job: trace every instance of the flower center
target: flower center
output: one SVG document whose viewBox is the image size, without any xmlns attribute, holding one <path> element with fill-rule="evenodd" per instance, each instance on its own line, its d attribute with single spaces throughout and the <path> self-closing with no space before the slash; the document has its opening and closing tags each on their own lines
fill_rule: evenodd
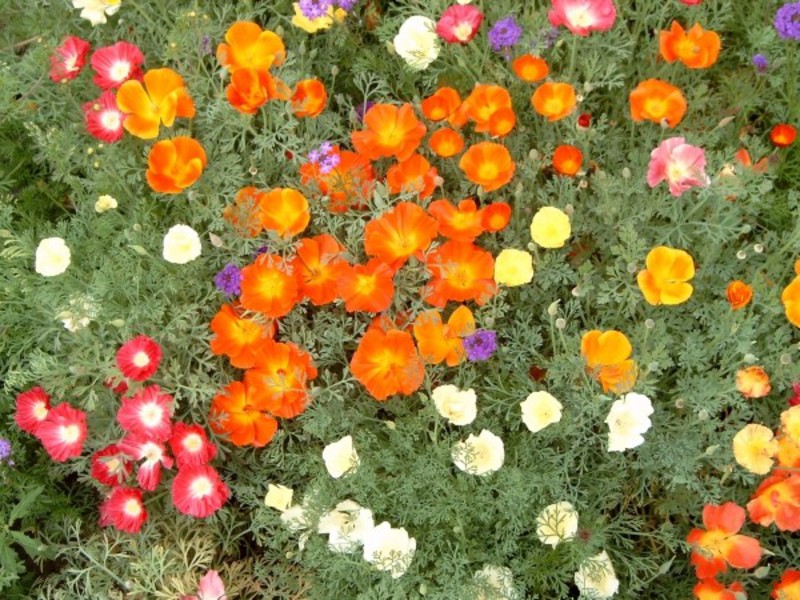
<svg viewBox="0 0 800 600">
<path fill-rule="evenodd" d="M 139 368 L 143 368 L 149 365 L 150 359 L 146 352 L 142 351 L 138 351 L 133 357 L 132 361 L 135 366 Z"/>
<path fill-rule="evenodd" d="M 580 7 L 568 12 L 567 16 L 570 22 L 575 26 L 581 28 L 586 28 L 593 24 L 593 18 L 591 13 L 587 7 Z"/>
<path fill-rule="evenodd" d="M 128 78 L 130 71 L 131 66 L 129 62 L 122 61 L 118 61 L 113 64 L 110 70 L 111 79 L 117 82 L 122 82 Z"/>
<path fill-rule="evenodd" d="M 126 501 L 123 508 L 123 512 L 128 516 L 133 517 L 138 517 L 142 511 L 142 507 L 138 500 L 131 498 Z"/>
<path fill-rule="evenodd" d="M 104 129 L 111 131 L 116 131 L 120 129 L 121 123 L 120 113 L 116 111 L 112 110 L 108 110 L 103 112 L 100 118 L 100 121 Z"/>
<path fill-rule="evenodd" d="M 190 486 L 191 495 L 197 498 L 201 498 L 210 495 L 213 489 L 212 482 L 206 477 L 199 477 L 192 482 Z"/>
<path fill-rule="evenodd" d="M 157 444 L 153 443 L 148 443 L 145 447 L 143 454 L 147 461 L 147 462 L 154 463 L 159 461 L 162 457 L 163 453 L 161 449 Z"/>
<path fill-rule="evenodd" d="M 203 442 L 202 437 L 194 433 L 189 435 L 184 439 L 183 443 L 183 447 L 188 451 L 193 453 L 197 452 L 203 447 Z"/>
<path fill-rule="evenodd" d="M 151 428 L 155 427 L 161 423 L 163 415 L 163 409 L 156 404 L 147 404 L 141 409 L 139 414 L 142 422 L 146 427 Z"/>
<path fill-rule="evenodd" d="M 75 443 L 79 439 L 80 435 L 80 428 L 75 424 L 64 427 L 61 428 L 61 439 L 65 442 L 69 444 Z"/>
<path fill-rule="evenodd" d="M 37 402 L 34 406 L 32 411 L 34 416 L 36 420 L 40 421 L 44 420 L 47 416 L 49 412 L 44 402 Z"/>
<path fill-rule="evenodd" d="M 468 41 L 471 34 L 472 34 L 473 30 L 469 23 L 466 22 L 462 22 L 454 28 L 454 35 L 459 41 L 464 42 Z"/>
</svg>

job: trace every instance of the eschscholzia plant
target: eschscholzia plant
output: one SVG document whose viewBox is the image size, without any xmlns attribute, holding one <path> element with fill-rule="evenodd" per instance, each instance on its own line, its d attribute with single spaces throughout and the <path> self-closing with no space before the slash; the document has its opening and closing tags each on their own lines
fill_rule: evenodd
<svg viewBox="0 0 800 600">
<path fill-rule="evenodd" d="M 196 109 L 181 76 L 170 68 L 147 70 L 141 81 L 134 79 L 127 80 L 120 86 L 116 96 L 118 109 L 127 115 L 122 123 L 125 130 L 137 137 L 144 139 L 153 139 L 159 135 L 160 125 L 172 127 L 175 119 L 181 117 L 191 118 L 195 116 Z"/>
<path fill-rule="evenodd" d="M 568 176 L 575 176 L 581 169 L 583 161 L 583 154 L 579 148 L 571 145 L 560 145 L 555 148 L 552 161 L 553 167 L 557 174 Z"/>
<path fill-rule="evenodd" d="M 602 32 L 612 28 L 616 20 L 616 8 L 612 0 L 551 0 L 552 6 L 548 13 L 548 19 L 553 27 L 565 26 L 571 33 L 581 36 L 586 36 L 595 31 Z"/>
<path fill-rule="evenodd" d="M 622 394 L 630 390 L 635 383 L 638 371 L 636 362 L 631 359 L 632 347 L 628 339 L 623 333 L 613 330 L 603 332 L 598 330 L 592 330 L 583 335 L 581 342 L 581 354 L 586 360 L 588 373 L 600 383 L 605 392 L 611 391 L 615 393 Z"/>
<path fill-rule="evenodd" d="M 384 104 L 377 104 L 368 110 L 364 117 L 365 130 L 352 132 L 351 139 L 356 151 L 371 160 L 392 156 L 402 161 L 408 159 L 418 147 L 427 130 L 424 124 L 418 120 L 410 104 L 405 104 L 400 107 Z"/>
<path fill-rule="evenodd" d="M 705 69 L 716 63 L 721 47 L 721 41 L 719 36 L 716 32 L 704 30 L 699 24 L 695 24 L 689 31 L 685 31 L 677 21 L 673 21 L 669 31 L 661 31 L 659 35 L 659 45 L 660 55 L 669 63 L 679 61 L 685 66 L 691 69 Z"/>
<path fill-rule="evenodd" d="M 771 385 L 769 376 L 765 370 L 760 366 L 755 365 L 744 368 L 738 370 L 736 374 L 736 388 L 745 398 L 752 399 L 762 398 L 768 395 L 771 390 Z"/>
<path fill-rule="evenodd" d="M 686 251 L 663 246 L 651 249 L 646 258 L 646 268 L 637 274 L 637 283 L 647 302 L 652 305 L 675 305 L 684 303 L 691 297 L 694 287 L 688 283 L 694 277 L 695 271 L 694 261 Z"/>
<path fill-rule="evenodd" d="M 793 144 L 797 137 L 797 130 L 793 125 L 782 123 L 774 126 L 770 132 L 770 140 L 777 148 L 786 148 Z"/>
<path fill-rule="evenodd" d="M 518 78 L 528 83 L 535 83 L 547 77 L 550 71 L 548 65 L 544 59 L 530 54 L 523 54 L 512 61 L 512 69 Z"/>
<path fill-rule="evenodd" d="M 573 86 L 567 83 L 546 82 L 537 88 L 531 99 L 532 104 L 536 112 L 540 115 L 545 117 L 551 122 L 560 120 L 568 116 L 573 113 L 577 106 L 577 95 Z"/>
<path fill-rule="evenodd" d="M 203 146 L 195 139 L 185 136 L 159 141 L 151 149 L 148 156 L 148 169 L 146 173 L 146 178 L 149 185 L 154 191 L 166 194 L 178 194 L 195 183 L 200 177 L 207 164 L 207 157 Z"/>
<path fill-rule="evenodd" d="M 647 120 L 659 124 L 664 123 L 669 127 L 673 128 L 681 122 L 687 110 L 687 102 L 680 89 L 662 80 L 656 79 L 649 79 L 639 84 L 629 95 L 630 107 L 630 112 L 633 120 L 637 122 Z"/>
<path fill-rule="evenodd" d="M 54 51 L 50 58 L 50 66 L 49 76 L 51 80 L 57 83 L 63 83 L 75 79 L 80 73 L 84 66 L 91 47 L 89 42 L 76 36 L 67 36 L 62 42 Z"/>
<path fill-rule="evenodd" d="M 256 23 L 247 21 L 239 21 L 230 26 L 225 35 L 225 42 L 218 45 L 216 56 L 220 64 L 232 73 L 239 69 L 245 69 L 268 70 L 272 67 L 280 67 L 286 59 L 286 50 L 282 40 L 275 32 L 264 30 Z"/>
<path fill-rule="evenodd" d="M 294 91 L 290 99 L 295 116 L 302 118 L 314 118 L 320 115 L 327 105 L 328 97 L 326 89 L 323 83 L 318 79 L 306 79 L 298 82 L 295 86 Z"/>
<path fill-rule="evenodd" d="M 436 25 L 436 33 L 448 43 L 458 43 L 465 44 L 470 42 L 477 35 L 484 18 L 482 11 L 476 6 L 469 4 L 464 5 L 458 4 L 454 4 L 445 9 Z"/>
<path fill-rule="evenodd" d="M 730 282 L 726 288 L 726 298 L 730 305 L 732 310 L 737 311 L 742 309 L 750 303 L 753 297 L 753 289 L 751 286 L 740 280 L 736 280 L 731 282 Z"/>
<path fill-rule="evenodd" d="M 436 23 L 428 17 L 420 15 L 415 15 L 405 19 L 393 41 L 394 50 L 411 68 L 418 70 L 425 70 L 439 55 L 440 49 L 436 27 Z"/>
<path fill-rule="evenodd" d="M 698 579 L 714 578 L 717 574 L 726 572 L 728 567 L 747 569 L 753 568 L 760 561 L 762 550 L 758 540 L 738 533 L 745 523 L 745 510 L 731 502 L 720 505 L 707 504 L 703 510 L 703 524 L 705 529 L 694 528 L 687 537 L 687 541 L 692 547 L 691 564 L 695 566 Z"/>
<path fill-rule="evenodd" d="M 743 428 L 733 437 L 733 453 L 738 464 L 752 473 L 764 475 L 770 472 L 774 463 L 774 457 L 778 451 L 778 442 L 774 438 L 772 430 L 762 425 L 750 423 Z"/>
<path fill-rule="evenodd" d="M 508 183 L 513 177 L 516 171 L 516 165 L 509 152 L 505 146 L 492 142 L 481 142 L 469 147 L 467 151 L 461 156 L 458 165 L 469 181 L 482 187 L 485 192 L 495 191 Z"/>
<path fill-rule="evenodd" d="M 663 140 L 658 147 L 652 151 L 647 176 L 648 185 L 653 188 L 666 181 L 672 196 L 678 197 L 693 187 L 704 187 L 709 185 L 710 180 L 705 171 L 706 162 L 705 151 L 701 148 L 686 143 L 684 137 L 674 137 Z"/>
<path fill-rule="evenodd" d="M 431 364 L 439 364 L 444 362 L 449 366 L 455 366 L 461 363 L 466 357 L 466 352 L 463 343 L 463 338 L 475 332 L 476 325 L 473 315 L 468 307 L 461 305 L 453 311 L 445 324 L 439 310 L 433 309 L 424 311 L 418 315 L 413 324 L 413 334 L 416 341 L 420 355 L 425 362 Z"/>
<path fill-rule="evenodd" d="M 795 472 L 777 469 L 768 478 L 764 479 L 755 491 L 747 507 L 749 516 L 752 521 L 764 527 L 768 527 L 774 524 L 778 530 L 794 532 L 800 531 L 800 476 Z"/>
</svg>

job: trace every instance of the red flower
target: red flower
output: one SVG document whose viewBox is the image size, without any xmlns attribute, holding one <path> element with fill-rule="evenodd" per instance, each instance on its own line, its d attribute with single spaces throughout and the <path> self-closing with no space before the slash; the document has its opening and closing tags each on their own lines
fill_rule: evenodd
<svg viewBox="0 0 800 600">
<path fill-rule="evenodd" d="M 793 144 L 797 136 L 797 129 L 791 125 L 783 123 L 774 126 L 770 132 L 770 139 L 775 146 L 779 148 L 785 148 Z"/>
<path fill-rule="evenodd" d="M 117 486 L 121 484 L 125 481 L 132 471 L 132 467 L 129 457 L 115 444 L 111 444 L 93 454 L 91 461 L 91 476 L 101 484 L 111 486 Z"/>
<path fill-rule="evenodd" d="M 116 44 L 98 49 L 93 54 L 90 61 L 92 68 L 96 73 L 92 81 L 99 87 L 106 90 L 120 87 L 126 80 L 142 78 L 141 66 L 144 61 L 144 56 L 137 46 L 125 41 L 120 41 Z"/>
<path fill-rule="evenodd" d="M 50 410 L 46 418 L 39 427 L 36 434 L 52 459 L 58 462 L 63 462 L 68 459 L 80 456 L 87 435 L 86 416 L 84 412 L 76 409 L 65 402 Z"/>
<path fill-rule="evenodd" d="M 180 422 L 175 424 L 169 443 L 179 468 L 186 466 L 197 466 L 205 464 L 214 459 L 217 453 L 216 445 L 209 440 L 204 429 L 198 425 L 191 425 Z"/>
<path fill-rule="evenodd" d="M 127 381 L 123 379 L 115 378 L 108 378 L 104 383 L 105 386 L 110 389 L 115 393 L 119 395 L 123 395 L 128 392 L 129 388 Z"/>
<path fill-rule="evenodd" d="M 154 340 L 147 336 L 141 335 L 126 343 L 118 350 L 116 357 L 117 365 L 124 376 L 135 381 L 145 381 L 157 371 L 162 355 L 161 347 Z"/>
<path fill-rule="evenodd" d="M 19 428 L 33 435 L 37 435 L 38 429 L 47 417 L 51 407 L 50 402 L 50 397 L 41 387 L 37 386 L 25 392 L 19 394 L 16 399 L 16 404 L 15 421 Z"/>
<path fill-rule="evenodd" d="M 737 534 L 745 522 L 745 510 L 732 502 L 728 502 L 720 506 L 706 505 L 703 510 L 703 523 L 706 529 L 692 529 L 687 538 L 687 542 L 693 546 L 691 562 L 696 568 L 697 577 L 701 579 L 713 578 L 719 573 L 726 571 L 728 565 L 737 568 L 748 569 L 753 567 L 759 562 L 762 550 L 757 539 Z"/>
<path fill-rule="evenodd" d="M 52 81 L 59 83 L 74 79 L 78 76 L 84 65 L 90 49 L 90 43 L 75 36 L 69 36 L 58 46 L 50 57 L 51 66 L 49 76 Z"/>
<path fill-rule="evenodd" d="M 127 432 L 141 437 L 163 443 L 171 437 L 171 406 L 173 399 L 170 395 L 162 393 L 158 385 L 151 385 L 137 392 L 131 397 L 122 398 L 122 404 L 117 413 L 117 420 L 122 428 Z"/>
<path fill-rule="evenodd" d="M 95 100 L 82 105 L 85 123 L 88 132 L 98 140 L 108 143 L 115 143 L 122 139 L 124 132 L 122 125 L 125 115 L 117 108 L 115 92 L 108 90 Z"/>
<path fill-rule="evenodd" d="M 129 533 L 138 533 L 147 518 L 147 512 L 144 506 L 140 490 L 123 486 L 114 488 L 100 507 L 100 526 L 112 525 L 119 530 Z"/>
<path fill-rule="evenodd" d="M 218 510 L 228 499 L 230 491 L 226 484 L 220 478 L 216 470 L 206 464 L 198 466 L 186 466 L 180 469 L 172 484 L 172 499 L 177 510 L 183 514 L 199 518 L 206 518 Z"/>
<path fill-rule="evenodd" d="M 160 443 L 134 435 L 126 435 L 119 445 L 123 452 L 137 461 L 144 459 L 144 462 L 139 465 L 137 473 L 137 481 L 143 490 L 154 491 L 160 482 L 162 464 L 167 470 L 173 466 L 173 459 L 167 455 L 165 446 Z"/>
<path fill-rule="evenodd" d="M 438 22 L 436 26 L 436 33 L 448 43 L 468 43 L 474 38 L 480 27 L 484 17 L 483 13 L 476 7 L 472 5 L 452 5 L 445 10 Z"/>
<path fill-rule="evenodd" d="M 591 123 L 591 115 L 587 113 L 581 113 L 578 118 L 577 122 L 578 126 L 584 129 L 590 127 Z"/>
</svg>

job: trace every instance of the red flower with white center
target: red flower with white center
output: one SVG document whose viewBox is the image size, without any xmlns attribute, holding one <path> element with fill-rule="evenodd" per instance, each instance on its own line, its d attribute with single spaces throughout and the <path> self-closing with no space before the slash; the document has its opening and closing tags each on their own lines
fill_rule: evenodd
<svg viewBox="0 0 800 600">
<path fill-rule="evenodd" d="M 169 443 L 179 468 L 186 466 L 197 466 L 205 464 L 214 459 L 217 453 L 216 445 L 209 440 L 204 429 L 198 425 L 190 425 L 180 422 L 174 425 L 172 436 Z"/>
<path fill-rule="evenodd" d="M 216 470 L 208 465 L 186 466 L 180 469 L 172 484 L 172 496 L 173 502 L 178 511 L 184 514 L 199 518 L 206 518 L 218 510 L 228 499 L 230 491 L 226 484 L 220 478 Z"/>
<path fill-rule="evenodd" d="M 41 387 L 37 386 L 25 392 L 19 394 L 16 399 L 15 423 L 24 431 L 31 434 L 36 435 L 40 426 L 46 418 L 51 408 L 50 401 L 50 397 Z"/>
<path fill-rule="evenodd" d="M 101 484 L 111 486 L 117 486 L 121 484 L 125 481 L 132 471 L 132 466 L 130 462 L 130 457 L 123 452 L 120 447 L 115 444 L 111 444 L 98 451 L 92 456 L 91 463 L 91 476 Z"/>
<path fill-rule="evenodd" d="M 448 43 L 468 43 L 474 38 L 478 31 L 484 18 L 483 14 L 477 7 L 468 4 L 466 5 L 452 5 L 445 10 L 438 22 L 436 26 L 436 33 Z"/>
<path fill-rule="evenodd" d="M 117 107 L 115 93 L 111 91 L 106 91 L 96 100 L 83 104 L 84 119 L 87 131 L 96 139 L 110 144 L 120 141 L 125 133 L 122 124 L 125 116 Z"/>
<path fill-rule="evenodd" d="M 93 82 L 99 87 L 106 90 L 120 87 L 126 80 L 142 78 L 141 66 L 144 61 L 144 56 L 137 46 L 125 41 L 120 41 L 113 45 L 101 48 L 94 52 L 90 61 L 92 68 L 96 73 L 93 78 Z"/>
<path fill-rule="evenodd" d="M 117 414 L 117 420 L 122 428 L 127 432 L 146 439 L 163 442 L 169 439 L 171 435 L 171 407 L 173 399 L 170 395 L 163 393 L 158 385 L 152 385 L 138 391 L 131 397 L 124 397 L 120 408 Z"/>
<path fill-rule="evenodd" d="M 145 335 L 140 335 L 125 343 L 117 352 L 117 365 L 124 376 L 135 381 L 143 381 L 151 377 L 158 369 L 158 365 L 161 361 L 161 348 L 155 340 Z"/>
<path fill-rule="evenodd" d="M 135 460 L 145 460 L 139 465 L 139 469 L 136 473 L 136 480 L 144 491 L 152 492 L 161 482 L 161 465 L 166 469 L 171 469 L 174 461 L 167 453 L 166 447 L 162 444 L 134 435 L 126 435 L 119 444 L 120 449 L 126 454 Z"/>
<path fill-rule="evenodd" d="M 112 525 L 119 530 L 129 533 L 138 533 L 147 518 L 147 512 L 144 506 L 140 490 L 123 486 L 114 488 L 100 507 L 100 526 Z"/>
<path fill-rule="evenodd" d="M 84 442 L 87 436 L 86 416 L 84 412 L 76 409 L 65 402 L 50 410 L 46 418 L 39 427 L 36 434 L 52 459 L 58 462 L 63 462 L 71 458 L 80 456 Z"/>
<path fill-rule="evenodd" d="M 49 75 L 51 80 L 57 83 L 61 83 L 70 80 L 75 79 L 79 74 L 85 64 L 87 56 L 90 50 L 90 46 L 89 42 L 75 36 L 69 36 L 58 46 L 50 57 L 51 66 Z"/>
</svg>

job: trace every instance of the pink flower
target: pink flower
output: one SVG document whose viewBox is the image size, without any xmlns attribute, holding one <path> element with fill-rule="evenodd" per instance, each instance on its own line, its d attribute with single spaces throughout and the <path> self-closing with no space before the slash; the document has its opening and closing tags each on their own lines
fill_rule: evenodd
<svg viewBox="0 0 800 600">
<path fill-rule="evenodd" d="M 90 50 L 90 43 L 75 36 L 69 36 L 58 46 L 50 57 L 51 68 L 49 75 L 52 81 L 59 83 L 74 79 L 78 76 L 84 65 L 88 54 Z"/>
<path fill-rule="evenodd" d="M 140 335 L 125 343 L 118 351 L 116 355 L 116 362 L 123 376 L 138 381 L 144 381 L 150 377 L 157 371 L 162 355 L 162 350 L 158 343 L 148 336 Z"/>
<path fill-rule="evenodd" d="M 93 80 L 96 85 L 105 90 L 119 87 L 126 81 L 132 79 L 142 79 L 142 73 L 140 68 L 144 60 L 144 56 L 137 46 L 128 42 L 120 41 L 113 45 L 96 50 L 93 54 L 90 61 L 92 68 L 96 73 Z"/>
<path fill-rule="evenodd" d="M 201 465 L 213 460 L 217 452 L 216 446 L 209 440 L 203 428 L 198 425 L 190 425 L 180 422 L 175 424 L 169 443 L 179 468 L 188 465 Z"/>
<path fill-rule="evenodd" d="M 83 444 L 87 436 L 86 416 L 84 412 L 76 409 L 65 402 L 50 410 L 46 418 L 37 429 L 36 435 L 52 459 L 58 462 L 63 462 L 70 458 L 79 457 L 82 451 Z"/>
<path fill-rule="evenodd" d="M 22 430 L 34 435 L 38 435 L 38 429 L 45 420 L 51 408 L 50 401 L 50 397 L 41 387 L 37 386 L 27 391 L 19 394 L 16 399 L 16 403 L 15 422 Z"/>
<path fill-rule="evenodd" d="M 480 9 L 472 5 L 453 5 L 446 9 L 439 20 L 436 26 L 436 33 L 448 43 L 468 43 L 475 37 L 482 23 L 484 16 Z"/>
<path fill-rule="evenodd" d="M 139 465 L 137 475 L 137 481 L 143 490 L 154 491 L 160 482 L 161 478 L 161 466 L 169 470 L 173 464 L 173 459 L 167 455 L 165 446 L 160 443 L 133 435 L 126 435 L 119 444 L 119 448 L 127 455 L 138 461 L 144 459 L 144 462 Z"/>
<path fill-rule="evenodd" d="M 204 518 L 208 517 L 218 510 L 228 499 L 230 491 L 226 484 L 220 478 L 216 470 L 206 464 L 198 466 L 185 466 L 179 469 L 177 474 L 172 483 L 172 495 L 173 503 L 179 512 L 197 518 Z"/>
<path fill-rule="evenodd" d="M 117 108 L 115 93 L 109 90 L 103 93 L 99 98 L 94 101 L 82 105 L 87 131 L 98 140 L 111 144 L 121 140 L 124 134 L 122 123 L 125 115 Z"/>
<path fill-rule="evenodd" d="M 123 486 L 118 486 L 113 489 L 100 508 L 100 526 L 112 525 L 119 530 L 129 533 L 138 533 L 148 516 L 142 500 L 142 494 L 140 490 Z"/>
<path fill-rule="evenodd" d="M 117 420 L 122 428 L 127 432 L 143 438 L 159 442 L 166 442 L 171 436 L 172 431 L 171 420 L 171 407 L 173 399 L 170 395 L 162 393 L 158 385 L 152 385 L 138 391 L 131 397 L 124 397 L 117 413 Z"/>
<path fill-rule="evenodd" d="M 562 25 L 566 27 L 575 35 L 586 36 L 593 31 L 607 31 L 613 26 L 616 19 L 616 9 L 612 0 L 552 0 L 552 7 L 548 14 L 549 22 L 555 27 Z"/>
<path fill-rule="evenodd" d="M 183 596 L 180 600 L 227 600 L 224 584 L 216 570 L 209 570 L 200 580 L 198 588 L 198 594 L 195 596 Z"/>
<path fill-rule="evenodd" d="M 705 187 L 711 182 L 705 172 L 706 161 L 704 150 L 699 147 L 686 144 L 684 137 L 675 137 L 664 140 L 652 153 L 647 175 L 647 182 L 653 188 L 663 181 L 667 181 L 670 192 L 673 196 L 678 197 L 692 187 Z"/>
<path fill-rule="evenodd" d="M 678 0 L 683 4 L 689 6 L 693 6 L 702 4 L 703 0 Z"/>
</svg>

